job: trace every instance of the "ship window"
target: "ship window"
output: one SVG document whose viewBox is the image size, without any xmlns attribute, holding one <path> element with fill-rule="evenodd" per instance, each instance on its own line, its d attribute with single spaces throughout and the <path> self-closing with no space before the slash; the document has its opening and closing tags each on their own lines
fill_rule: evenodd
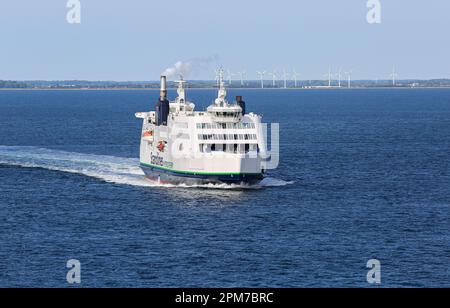
<svg viewBox="0 0 450 308">
<path fill-rule="evenodd" d="M 245 144 L 245 153 L 248 153 L 250 148 L 250 145 L 249 144 Z"/>
<path fill-rule="evenodd" d="M 234 153 L 237 153 L 238 151 L 238 144 L 234 144 Z"/>
<path fill-rule="evenodd" d="M 223 152 L 225 149 L 225 145 L 223 144 L 215 144 L 211 145 L 211 151 L 216 152 Z"/>
<path fill-rule="evenodd" d="M 200 146 L 200 151 L 201 153 L 210 152 L 208 146 L 209 145 L 203 144 L 198 145 Z"/>
</svg>

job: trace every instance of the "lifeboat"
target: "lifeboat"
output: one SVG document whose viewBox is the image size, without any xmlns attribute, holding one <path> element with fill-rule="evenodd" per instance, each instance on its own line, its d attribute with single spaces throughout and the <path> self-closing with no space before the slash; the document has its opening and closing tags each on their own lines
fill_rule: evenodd
<svg viewBox="0 0 450 308">
<path fill-rule="evenodd" d="M 143 137 L 153 137 L 153 131 L 149 130 L 151 131 L 146 131 L 143 133 Z"/>
<path fill-rule="evenodd" d="M 148 130 L 150 131 L 145 131 L 142 136 L 144 140 L 145 140 L 149 142 L 153 142 L 154 138 L 154 134 L 152 130 Z"/>
</svg>

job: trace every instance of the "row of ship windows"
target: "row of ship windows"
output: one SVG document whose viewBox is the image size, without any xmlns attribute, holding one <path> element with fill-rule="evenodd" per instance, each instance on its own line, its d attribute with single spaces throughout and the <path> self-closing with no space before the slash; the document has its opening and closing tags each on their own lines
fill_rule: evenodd
<svg viewBox="0 0 450 308">
<path fill-rule="evenodd" d="M 213 123 L 215 124 L 207 123 L 197 123 L 197 129 L 254 129 L 256 124 L 252 123 Z"/>
<path fill-rule="evenodd" d="M 198 137 L 199 140 L 255 140 L 257 139 L 257 135 L 255 134 L 199 134 Z"/>
<path fill-rule="evenodd" d="M 248 153 L 251 151 L 258 151 L 259 153 L 259 146 L 255 144 L 256 145 L 244 144 L 227 144 L 229 145 L 221 144 L 200 144 L 200 152 L 203 153 L 221 152 L 230 153 L 238 153 L 242 154 L 244 153 Z"/>
<path fill-rule="evenodd" d="M 215 112 L 215 115 L 218 117 L 228 117 L 237 118 L 241 116 L 241 113 L 239 112 Z"/>
</svg>

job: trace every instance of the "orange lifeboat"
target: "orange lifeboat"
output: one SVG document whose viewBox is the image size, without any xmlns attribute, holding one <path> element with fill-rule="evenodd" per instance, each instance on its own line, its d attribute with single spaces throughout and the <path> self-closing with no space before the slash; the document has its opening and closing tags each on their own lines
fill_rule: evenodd
<svg viewBox="0 0 450 308">
<path fill-rule="evenodd" d="M 143 137 L 153 137 L 153 131 L 147 131 L 143 133 Z"/>
</svg>

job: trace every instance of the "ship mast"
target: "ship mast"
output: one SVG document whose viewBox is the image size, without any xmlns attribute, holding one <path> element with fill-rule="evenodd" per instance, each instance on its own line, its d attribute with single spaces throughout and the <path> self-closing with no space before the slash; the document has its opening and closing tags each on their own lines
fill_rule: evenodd
<svg viewBox="0 0 450 308">
<path fill-rule="evenodd" d="M 227 93 L 225 86 L 224 77 L 224 71 L 225 70 L 221 69 L 219 71 L 219 85 L 218 96 L 216 100 L 215 101 L 215 105 L 218 106 L 222 106 L 226 104 L 226 100 L 225 100 Z"/>
<path fill-rule="evenodd" d="M 184 76 L 180 75 L 180 80 L 176 81 L 178 84 L 177 92 L 178 96 L 177 99 L 177 103 L 186 103 L 186 97 L 185 92 L 184 85 L 186 82 L 183 77 Z"/>
</svg>

